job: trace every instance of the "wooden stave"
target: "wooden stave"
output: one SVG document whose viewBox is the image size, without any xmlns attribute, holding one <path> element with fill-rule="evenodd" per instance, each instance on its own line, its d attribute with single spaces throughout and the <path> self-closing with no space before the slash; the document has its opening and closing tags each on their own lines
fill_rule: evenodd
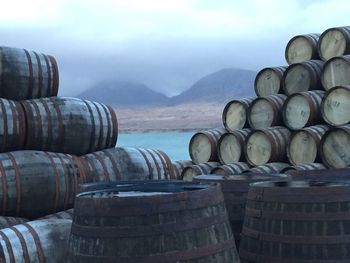
<svg viewBox="0 0 350 263">
<path fill-rule="evenodd" d="M 271 95 L 275 95 L 282 92 L 282 80 L 283 74 L 287 67 L 285 66 L 281 66 L 279 67 L 268 67 L 261 70 L 260 70 L 256 76 L 254 83 L 254 88 L 255 94 L 259 97 L 267 97 L 262 95 L 261 95 L 257 87 L 259 78 L 264 71 L 266 70 L 270 70 L 274 72 L 280 79 L 280 88 L 278 92 L 279 93 L 273 94 L 269 94 Z M 249 109 L 249 106 L 248 107 Z"/>
<path fill-rule="evenodd" d="M 289 66 L 290 65 L 295 63 L 291 63 L 288 58 L 288 49 L 292 43 L 292 42 L 298 38 L 304 38 L 309 43 L 312 50 L 312 54 L 310 59 L 308 60 L 320 60 L 319 54 L 318 51 L 318 40 L 321 35 L 322 34 L 315 33 L 311 33 L 313 34 L 307 34 L 299 35 L 295 36 L 288 41 L 285 51 L 285 58 Z M 304 61 L 299 61 L 302 62 Z M 300 62 L 295 62 L 298 63 Z"/>
<path fill-rule="evenodd" d="M 150 247 L 141 244 L 147 241 L 149 236 L 153 240 L 156 238 L 162 238 L 169 239 L 168 235 L 192 235 L 192 228 L 197 228 L 194 224 L 182 223 L 182 217 L 189 212 L 199 211 L 195 215 L 204 211 L 208 211 L 206 217 L 210 217 L 205 226 L 201 220 L 202 216 L 197 216 L 198 225 L 204 225 L 195 231 L 207 231 L 207 225 L 222 233 L 223 229 L 226 229 L 223 236 L 217 236 L 217 241 L 211 241 L 202 235 L 202 245 L 198 244 L 197 247 L 212 245 L 209 249 L 209 255 L 204 255 L 204 257 L 212 255 L 215 262 L 239 262 L 238 256 L 236 251 L 233 237 L 228 220 L 222 193 L 218 186 L 207 186 L 202 190 L 176 193 L 158 196 L 129 197 L 116 199 L 117 198 L 101 198 L 94 217 L 103 219 L 103 217 L 113 218 L 113 227 L 115 231 L 107 236 L 100 236 L 107 231 L 102 230 L 93 232 L 86 235 L 87 231 L 79 231 L 79 229 L 89 228 L 89 225 L 84 226 L 80 224 L 81 220 L 91 212 L 85 206 L 94 206 L 94 204 L 87 205 L 86 201 L 77 197 L 77 202 L 74 214 L 74 220 L 69 244 L 70 256 L 71 262 L 116 262 L 170 262 L 203 262 L 198 259 L 203 257 L 203 255 L 199 256 L 190 252 L 186 251 L 192 249 L 188 243 L 180 242 L 167 242 L 177 246 L 166 253 L 171 248 L 167 247 L 163 247 L 162 251 L 158 251 L 159 247 Z M 107 247 L 110 242 L 114 243 L 113 247 L 118 247 L 117 239 L 122 239 L 124 244 L 125 242 L 134 248 L 131 254 L 129 249 L 105 249 L 103 254 L 97 250 L 91 251 L 84 249 L 79 240 L 91 243 L 97 233 L 100 245 L 98 246 Z M 168 214 L 167 218 L 176 216 L 176 221 L 170 221 L 169 223 L 178 222 L 173 226 L 169 226 L 161 228 L 167 221 L 154 223 L 158 213 Z M 229 253 L 224 253 L 224 256 L 214 256 L 217 252 L 214 245 L 216 242 L 221 243 L 230 242 L 230 248 L 223 248 L 220 253 L 226 249 L 230 249 Z M 101 213 L 100 206 L 105 207 L 109 206 L 113 207 L 114 213 Z M 140 227 L 139 231 L 117 231 L 120 228 Z M 216 214 L 221 216 L 219 225 L 210 219 L 212 215 L 216 219 Z M 134 218 L 137 218 L 138 226 L 134 226 Z M 128 220 L 122 221 L 122 217 L 127 217 Z M 123 206 L 128 209 L 116 209 Z M 213 207 L 216 211 L 207 209 Z M 112 224 L 106 223 L 104 227 Z M 135 246 L 141 248 L 135 250 Z M 184 202 L 189 205 L 183 206 Z M 188 214 L 187 218 L 192 221 L 189 216 Z M 176 231 L 174 228 L 180 228 Z M 147 223 L 143 222 L 147 219 Z M 217 229 L 217 225 L 221 230 Z M 178 246 L 182 244 L 182 248 Z M 94 227 L 92 222 L 91 227 Z M 157 243 L 161 241 L 154 241 Z"/>
<path fill-rule="evenodd" d="M 348 63 L 350 64 L 350 55 L 346 55 L 342 56 L 334 57 L 326 61 L 323 67 L 321 77 L 321 82 L 323 87 L 326 91 L 331 89 L 332 88 L 337 86 L 350 85 L 350 83 L 346 84 L 345 83 L 341 84 L 338 84 L 329 88 L 330 87 L 327 87 L 325 79 L 325 72 L 328 66 L 336 60 L 343 60 Z"/>
<path fill-rule="evenodd" d="M 250 169 L 250 165 L 248 163 L 242 162 L 238 162 L 234 163 L 221 165 L 212 169 L 210 173 L 212 174 L 225 175 L 241 174 Z"/>
<path fill-rule="evenodd" d="M 304 68 L 308 71 L 310 79 L 310 83 L 307 91 L 316 90 L 322 90 L 323 88 L 321 81 L 321 75 L 324 62 L 320 60 L 311 60 L 309 61 L 302 62 L 300 63 L 296 63 L 289 66 L 284 73 L 282 83 L 283 83 L 282 90 L 283 88 L 283 93 L 289 96 L 297 92 L 292 91 L 294 92 L 290 93 L 286 88 L 286 85 L 285 80 L 287 76 L 289 71 L 295 67 L 300 66 Z"/>
<path fill-rule="evenodd" d="M 322 40 L 327 33 L 332 30 L 335 30 L 340 31 L 345 38 L 346 42 L 345 50 L 343 54 L 343 55 L 350 54 L 350 27 L 348 26 L 344 26 L 346 27 L 337 27 L 329 28 L 322 33 L 319 39 L 318 46 L 318 50 L 320 58 L 324 61 L 326 61 L 330 59 L 329 57 L 328 59 L 323 56 L 321 50 Z"/>
<path fill-rule="evenodd" d="M 290 164 L 288 163 L 277 162 L 274 162 L 270 163 L 266 163 L 266 164 L 254 167 L 249 170 L 246 171 L 246 173 L 260 173 L 265 174 L 276 173 L 280 173 L 286 168 L 290 166 Z"/>
<path fill-rule="evenodd" d="M 290 166 L 286 168 L 281 171 L 283 173 L 290 174 L 292 174 L 295 173 L 291 171 L 302 171 L 319 170 L 324 170 L 328 168 L 321 163 L 306 163 L 298 165 Z"/>
<path fill-rule="evenodd" d="M 232 100 L 226 104 L 223 111 L 222 116 L 223 125 L 227 130 L 232 132 L 233 131 L 237 129 L 232 129 L 228 126 L 227 122 L 227 118 L 226 115 L 228 110 L 232 103 L 238 103 L 242 105 L 245 109 L 246 113 L 246 118 L 247 116 L 247 112 L 250 105 L 254 98 L 247 98 L 243 99 L 237 100 Z M 245 128 L 249 128 L 249 125 L 247 119 L 246 119 L 245 123 L 242 127 L 238 127 L 241 129 Z"/>
<path fill-rule="evenodd" d="M 292 126 L 288 123 L 286 114 L 286 110 L 288 106 L 288 103 L 293 97 L 298 96 L 302 96 L 307 100 L 309 105 L 310 105 L 310 116 L 307 122 L 304 127 L 311 126 L 315 124 L 319 124 L 324 122 L 321 115 L 321 108 L 322 100 L 325 95 L 325 91 L 317 90 L 312 91 L 302 92 L 295 93 L 287 97 L 283 106 L 282 110 L 283 124 L 288 128 L 292 130 L 300 129 L 301 128 L 296 128 Z"/>
</svg>

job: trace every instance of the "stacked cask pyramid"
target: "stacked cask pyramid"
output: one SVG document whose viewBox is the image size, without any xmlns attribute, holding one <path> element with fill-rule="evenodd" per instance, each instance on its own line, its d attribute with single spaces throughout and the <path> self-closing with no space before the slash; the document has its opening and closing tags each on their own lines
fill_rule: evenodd
<svg viewBox="0 0 350 263">
<path fill-rule="evenodd" d="M 314 170 L 350 167 L 350 27 L 329 28 L 321 34 L 313 34 L 299 35 L 292 38 L 286 46 L 285 55 L 288 66 L 275 66 L 262 69 L 256 76 L 254 87 L 257 98 L 234 99 L 225 106 L 222 117 L 224 127 L 196 133 L 191 139 L 189 146 L 189 151 L 193 163 L 178 171 L 179 177 L 185 180 L 191 180 L 194 175 L 211 173 L 220 174 L 235 174 L 244 172 L 271 173 L 286 172 L 290 170 Z"/>
</svg>

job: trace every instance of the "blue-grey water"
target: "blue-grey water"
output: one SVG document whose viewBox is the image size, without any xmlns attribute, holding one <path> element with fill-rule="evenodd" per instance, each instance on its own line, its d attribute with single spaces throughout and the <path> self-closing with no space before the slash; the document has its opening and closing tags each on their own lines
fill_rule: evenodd
<svg viewBox="0 0 350 263">
<path fill-rule="evenodd" d="M 194 133 L 192 132 L 151 132 L 149 133 L 122 133 L 118 135 L 118 139 L 117 144 L 118 147 L 138 147 L 159 149 L 162 150 L 168 154 L 172 161 L 181 160 L 189 160 L 188 146 L 190 139 Z"/>
</svg>

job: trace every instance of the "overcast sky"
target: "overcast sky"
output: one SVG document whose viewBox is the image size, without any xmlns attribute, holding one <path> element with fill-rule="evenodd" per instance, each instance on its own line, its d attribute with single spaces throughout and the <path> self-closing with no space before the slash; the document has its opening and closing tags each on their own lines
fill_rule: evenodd
<svg viewBox="0 0 350 263">
<path fill-rule="evenodd" d="M 286 1 L 278 0 L 148 0 L 43 0 L 9 1 L 1 0 L 0 33 L 1 45 L 26 48 L 54 55 L 59 63 L 60 75 L 60 95 L 74 95 L 103 81 L 122 80 L 143 83 L 154 89 L 170 95 L 174 95 L 187 88 L 195 81 L 207 74 L 226 67 L 233 67 L 256 70 L 266 66 L 285 65 L 284 48 L 289 39 L 297 34 L 322 32 L 329 27 L 350 25 L 349 16 L 350 0 L 290 0 Z"/>
</svg>

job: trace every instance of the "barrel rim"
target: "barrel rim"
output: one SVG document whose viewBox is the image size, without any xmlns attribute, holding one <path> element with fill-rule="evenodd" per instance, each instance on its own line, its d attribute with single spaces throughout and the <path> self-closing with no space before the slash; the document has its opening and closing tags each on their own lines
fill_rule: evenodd
<svg viewBox="0 0 350 263">
<path fill-rule="evenodd" d="M 275 94 L 270 94 L 273 95 L 280 94 L 280 92 L 282 89 L 282 82 L 283 72 L 279 72 L 276 68 L 284 68 L 284 72 L 285 71 L 287 67 L 283 66 L 279 66 L 275 67 L 267 67 L 260 70 L 257 74 L 254 80 L 254 88 L 255 94 L 259 97 L 263 97 L 263 96 L 259 94 L 259 92 L 257 88 L 257 83 L 258 79 L 263 72 L 267 70 L 271 70 L 272 71 L 277 75 L 280 77 L 280 86 L 278 92 Z"/>
<path fill-rule="evenodd" d="M 263 128 L 258 128 L 254 127 L 254 126 L 251 119 L 251 112 L 254 105 L 260 101 L 267 101 L 271 107 L 273 111 L 273 117 L 271 125 L 269 127 L 275 126 L 278 122 L 278 117 L 279 113 L 278 109 L 275 104 L 271 102 L 269 97 L 256 97 L 252 102 L 249 108 L 248 109 L 247 117 L 248 121 L 250 127 L 255 130 L 260 129 L 265 129 Z M 277 94 L 275 95 L 270 95 L 272 96 L 285 95 L 283 94 Z M 266 128 L 268 128 L 267 126 Z"/>
<path fill-rule="evenodd" d="M 349 40 L 350 40 L 349 38 L 347 38 L 347 34 L 343 32 L 345 32 L 345 31 L 343 27 L 332 27 L 327 29 L 320 35 L 317 47 L 319 55 L 319 56 L 323 61 L 327 61 L 327 59 L 322 55 L 321 48 L 322 41 L 325 36 L 328 32 L 333 30 L 335 31 L 339 31 L 344 37 L 345 40 L 346 38 Z M 346 42 L 346 44 L 344 52 L 350 48 L 350 43 L 348 42 Z"/>
<path fill-rule="evenodd" d="M 316 59 L 315 56 L 319 58 L 317 43 L 318 45 L 318 41 L 316 41 L 316 46 L 315 43 L 309 38 L 311 38 L 310 35 L 318 35 L 318 38 L 322 35 L 318 33 L 311 33 L 309 34 L 300 34 L 293 37 L 289 40 L 286 46 L 285 51 L 285 57 L 286 61 L 288 64 L 289 65 L 295 64 L 295 63 L 291 63 L 288 59 L 288 50 L 291 44 L 298 38 L 304 38 L 308 42 L 311 47 L 315 47 L 315 50 L 312 49 L 313 52 L 309 60 Z M 301 62 L 296 62 L 296 63 L 300 63 Z"/>
<path fill-rule="evenodd" d="M 227 121 L 227 114 L 228 110 L 233 103 L 238 103 L 243 106 L 246 112 L 246 117 L 245 124 L 240 128 L 242 129 L 247 126 L 247 111 L 249 107 L 244 103 L 238 99 L 234 99 L 230 101 L 225 105 L 225 106 L 222 113 L 222 117 L 223 125 L 227 130 L 233 132 L 231 131 L 235 131 L 229 127 L 228 128 Z M 253 98 L 248 98 L 251 99 Z"/>
<path fill-rule="evenodd" d="M 196 137 L 200 135 L 204 135 L 208 140 L 210 144 L 210 156 L 208 161 L 206 162 L 212 161 L 210 160 L 215 160 L 215 152 L 214 153 L 213 150 L 215 151 L 216 146 L 216 144 L 213 140 L 211 136 L 208 136 L 208 133 L 205 131 L 201 131 L 197 132 L 191 137 L 188 148 L 189 150 L 189 154 L 191 159 L 195 164 L 199 164 L 203 162 L 201 162 L 196 160 L 195 159 L 192 152 L 192 146 Z"/>
<path fill-rule="evenodd" d="M 329 59 L 329 60 L 326 61 L 322 69 L 321 74 L 321 82 L 324 89 L 326 91 L 327 91 L 334 87 L 329 88 L 326 87 L 325 81 L 324 76 L 325 78 L 325 72 L 328 66 L 336 60 L 340 60 L 347 61 L 349 64 L 350 67 L 350 54 L 347 55 L 337 56 Z M 338 86 L 340 85 L 336 85 Z"/>
<path fill-rule="evenodd" d="M 240 145 L 241 149 L 241 155 L 239 159 L 237 161 L 238 163 L 241 159 L 242 161 L 243 149 L 243 142 L 240 137 L 241 136 L 237 136 L 234 132 L 227 132 L 223 134 L 222 134 L 219 139 L 217 143 L 217 156 L 221 164 L 229 164 L 225 162 L 224 161 L 222 155 L 221 157 L 221 152 L 222 142 L 225 138 L 229 136 L 233 136 L 237 141 Z"/>
</svg>

